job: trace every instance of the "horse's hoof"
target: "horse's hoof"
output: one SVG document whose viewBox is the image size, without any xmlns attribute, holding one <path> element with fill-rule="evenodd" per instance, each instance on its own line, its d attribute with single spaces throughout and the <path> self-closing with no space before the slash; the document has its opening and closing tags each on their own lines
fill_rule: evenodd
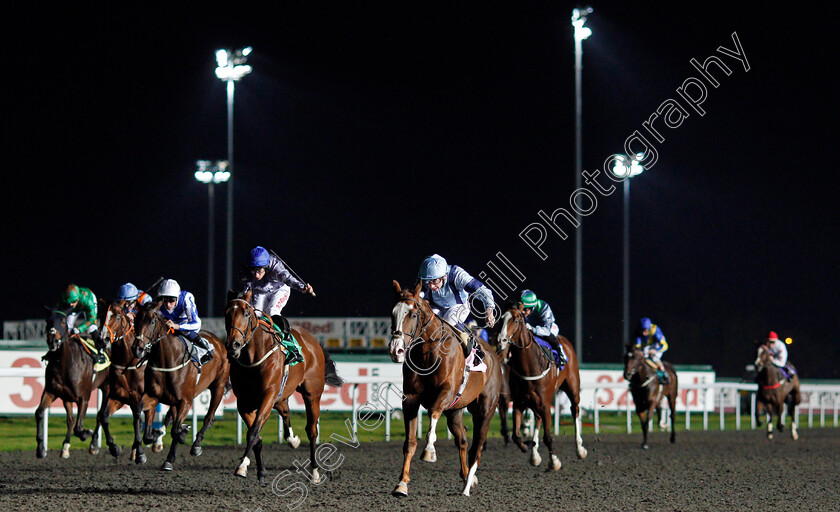
<svg viewBox="0 0 840 512">
<path fill-rule="evenodd" d="M 109 446 L 109 451 L 112 456 L 116 458 L 120 456 L 122 452 L 122 450 L 120 446 L 116 444 L 113 444 Z"/>
<path fill-rule="evenodd" d="M 576 453 L 578 458 L 582 460 L 586 458 L 588 454 L 588 452 L 585 448 L 581 447 Z"/>
<path fill-rule="evenodd" d="M 407 482 L 400 482 L 392 492 L 392 496 L 403 497 L 407 497 L 408 493 Z"/>
<path fill-rule="evenodd" d="M 641 449 L 647 450 L 649 449 L 649 445 L 647 443 L 643 443 L 641 447 L 643 448 Z"/>
<path fill-rule="evenodd" d="M 317 468 L 313 468 L 311 476 L 310 481 L 313 485 L 317 485 L 326 481 L 327 479 L 326 475 L 322 475 Z"/>
<path fill-rule="evenodd" d="M 262 474 L 258 475 L 258 485 L 261 486 L 265 486 L 266 474 Z"/>
<path fill-rule="evenodd" d="M 173 469 L 173 465 L 169 461 L 165 461 L 161 468 L 162 471 L 172 471 Z"/>
<path fill-rule="evenodd" d="M 299 436 L 295 436 L 291 437 L 287 437 L 286 440 L 287 444 L 293 449 L 294 449 L 298 448 L 300 444 L 300 440 Z"/>
<path fill-rule="evenodd" d="M 537 467 L 540 465 L 542 461 L 541 457 L 537 454 L 534 454 L 530 457 L 529 462 L 532 466 Z"/>
<path fill-rule="evenodd" d="M 241 466 L 236 469 L 236 470 L 234 474 L 239 477 L 246 478 L 247 476 L 247 468 Z"/>
<path fill-rule="evenodd" d="M 190 454 L 193 456 L 200 456 L 202 453 L 202 447 L 199 445 L 193 445 L 191 449 Z"/>
<path fill-rule="evenodd" d="M 60 454 L 60 458 L 64 459 L 68 459 L 70 456 L 69 447 L 70 449 L 70 443 L 64 443 L 61 450 Z"/>
<path fill-rule="evenodd" d="M 77 435 L 77 436 L 80 440 L 85 441 L 90 438 L 93 434 L 93 431 L 89 429 L 82 429 Z"/>
<path fill-rule="evenodd" d="M 145 454 L 141 452 L 141 453 L 136 454 L 135 461 L 136 464 L 139 465 L 145 464 L 147 462 L 147 458 Z M 171 463 L 169 469 L 170 471 L 171 469 Z"/>
<path fill-rule="evenodd" d="M 159 438 L 152 446 L 151 448 L 154 453 L 158 453 L 162 451 L 163 449 L 163 443 L 162 438 Z"/>
<path fill-rule="evenodd" d="M 45 458 L 47 454 L 47 451 L 45 447 L 39 446 L 36 450 L 36 458 L 41 459 Z"/>
<path fill-rule="evenodd" d="M 100 452 L 100 447 L 95 444 L 91 444 L 89 448 L 89 452 L 90 454 L 95 456 L 99 454 Z"/>
<path fill-rule="evenodd" d="M 421 460 L 432 463 L 436 462 L 437 458 L 436 453 L 435 451 L 424 451 L 422 455 Z"/>
<path fill-rule="evenodd" d="M 558 471 L 561 469 L 562 465 L 561 461 L 559 459 L 556 455 L 552 455 L 550 464 L 548 466 L 547 470 L 550 471 Z"/>
</svg>

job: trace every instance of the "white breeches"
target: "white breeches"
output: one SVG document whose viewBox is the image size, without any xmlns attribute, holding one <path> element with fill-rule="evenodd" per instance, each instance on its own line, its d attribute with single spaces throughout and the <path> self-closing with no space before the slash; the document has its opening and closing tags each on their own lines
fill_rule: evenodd
<svg viewBox="0 0 840 512">
<path fill-rule="evenodd" d="M 436 314 L 443 320 L 451 325 L 455 326 L 461 323 L 465 322 L 470 312 L 469 304 L 458 304 L 445 310 L 434 307 L 432 308 L 435 314 Z"/>
<path fill-rule="evenodd" d="M 252 297 L 252 304 L 255 308 L 264 312 L 269 316 L 280 315 L 282 310 L 289 300 L 290 294 L 290 286 L 284 285 L 273 292 L 265 293 L 255 293 Z"/>
</svg>

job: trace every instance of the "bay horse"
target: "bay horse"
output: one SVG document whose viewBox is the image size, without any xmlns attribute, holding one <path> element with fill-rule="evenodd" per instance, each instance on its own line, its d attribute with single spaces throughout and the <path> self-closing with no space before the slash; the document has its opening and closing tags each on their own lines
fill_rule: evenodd
<svg viewBox="0 0 840 512">
<path fill-rule="evenodd" d="M 580 414 L 580 380 L 578 360 L 571 344 L 564 336 L 556 337 L 567 355 L 567 362 L 562 371 L 536 341 L 532 331 L 527 330 L 523 304 L 507 308 L 500 320 L 502 326 L 498 337 L 501 348 L 509 348 L 510 391 L 513 404 L 513 442 L 524 452 L 528 451 L 527 445 L 522 442 L 520 433 L 523 412 L 530 408 L 535 413 L 535 427 L 531 449 L 530 463 L 534 466 L 541 465 L 541 458 L 538 452 L 540 423 L 544 429 L 543 441 L 550 452 L 549 470 L 558 471 L 561 467 L 561 462 L 554 452 L 551 430 L 551 410 L 556 392 L 562 390 L 571 401 L 571 412 L 574 422 L 576 454 L 579 459 L 585 459 L 587 455 L 581 435 L 582 425 Z"/>
<path fill-rule="evenodd" d="M 783 412 L 786 403 L 788 407 L 788 414 L 791 418 L 791 436 L 793 440 L 797 440 L 798 436 L 795 412 L 795 407 L 801 403 L 800 385 L 798 375 L 794 374 L 789 381 L 783 377 L 780 369 L 773 364 L 771 353 L 764 344 L 758 344 L 755 362 L 756 374 L 755 380 L 758 385 L 757 399 L 759 403 L 763 404 L 768 423 L 767 434 L 768 439 L 773 439 L 773 429 L 772 416 L 776 415 L 778 432 L 784 431 Z M 761 425 L 760 416 L 757 423 Z M 759 416 L 758 410 L 755 416 Z"/>
<path fill-rule="evenodd" d="M 72 434 L 84 441 L 91 437 L 90 453 L 95 455 L 99 453 L 98 440 L 98 421 L 94 430 L 84 429 L 84 421 L 92 391 L 98 388 L 104 397 L 108 392 L 108 381 L 109 367 L 95 373 L 93 369 L 94 361 L 77 334 L 70 335 L 66 319 L 72 310 L 48 309 L 49 313 L 46 320 L 46 340 L 49 352 L 43 357 L 47 362 L 45 373 L 45 384 L 39 405 L 35 413 L 36 424 L 37 458 L 45 458 L 47 452 L 43 436 L 44 411 L 58 398 L 62 400 L 66 413 L 67 430 L 60 454 L 60 458 L 69 458 L 70 439 Z M 77 409 L 77 416 L 74 423 L 72 407 L 75 402 Z"/>
<path fill-rule="evenodd" d="M 202 330 L 198 333 L 214 346 L 213 358 L 202 366 L 201 373 L 191 358 L 184 341 L 168 327 L 160 311 L 162 297 L 138 308 L 135 323 L 134 355 L 142 361 L 148 361 L 144 374 L 144 390 L 149 399 L 169 406 L 172 424 L 170 450 L 160 470 L 171 471 L 176 458 L 177 445 L 185 443 L 191 425 L 183 425 L 195 397 L 206 389 L 210 389 L 211 399 L 202 426 L 191 447 L 190 455 L 199 456 L 202 452 L 201 444 L 206 432 L 215 421 L 215 413 L 223 397 L 230 372 L 225 346 L 217 336 L 210 331 Z M 144 435 L 144 442 L 149 443 L 155 439 L 152 422 L 147 420 Z"/>
<path fill-rule="evenodd" d="M 430 426 L 422 459 L 428 462 L 435 462 L 437 458 L 435 449 L 436 429 L 441 414 L 446 414 L 448 427 L 459 451 L 461 477 L 465 484 L 463 495 L 468 496 L 478 481 L 476 475 L 491 420 L 498 405 L 502 384 L 500 361 L 491 347 L 482 340 L 478 340 L 485 355 L 486 371 L 468 371 L 458 332 L 435 314 L 426 300 L 420 297 L 421 282 L 412 291 L 402 289 L 397 281 L 392 281 L 396 292 L 396 302 L 392 309 L 391 337 L 388 350 L 394 362 L 403 363 L 403 397 L 402 404 L 405 426 L 404 461 L 399 483 L 391 494 L 398 496 L 407 496 L 411 461 L 417 447 L 416 430 L 420 405 L 429 410 Z M 467 441 L 463 418 L 464 407 L 473 415 L 473 442 L 467 459 Z"/>
<path fill-rule="evenodd" d="M 291 366 L 286 364 L 286 349 L 280 342 L 281 333 L 274 328 L 271 318 L 251 304 L 252 292 L 248 289 L 240 298 L 229 292 L 225 315 L 227 354 L 230 361 L 230 380 L 237 399 L 237 409 L 248 428 L 245 451 L 235 474 L 245 478 L 250 460 L 248 456 L 252 449 L 256 461 L 258 482 L 263 485 L 267 474 L 262 456 L 262 440 L 260 433 L 273 408 L 279 412 L 283 420 L 284 438 L 292 448 L 297 448 L 301 440 L 293 433 L 289 417 L 288 398 L 296 391 L 303 397 L 306 413 L 306 431 L 309 441 L 311 482 L 317 484 L 324 480 L 327 475 L 321 475 L 316 454 L 320 400 L 326 384 L 339 388 L 344 382 L 337 374 L 334 362 L 310 332 L 297 326 L 291 328 L 292 334 L 300 344 L 304 361 Z"/>
<path fill-rule="evenodd" d="M 103 428 L 107 445 L 112 456 L 119 457 L 122 451 L 120 446 L 115 443 L 110 431 L 109 417 L 124 405 L 128 405 L 131 409 L 133 417 L 134 438 L 130 458 L 138 464 L 144 464 L 147 459 L 143 449 L 143 431 L 141 414 L 145 413 L 146 424 L 153 422 L 157 401 L 145 394 L 145 372 L 148 361 L 140 362 L 133 351 L 135 337 L 133 319 L 123 308 L 125 300 L 112 302 L 108 307 L 103 321 L 102 334 L 103 340 L 107 340 L 111 347 L 111 364 L 109 376 L 109 393 L 104 399 L 98 418 Z M 162 434 L 156 439 L 152 449 L 155 453 L 163 450 Z"/>
<path fill-rule="evenodd" d="M 648 449 L 648 434 L 654 410 L 661 416 L 661 409 L 660 404 L 663 397 L 667 397 L 670 410 L 670 442 L 675 444 L 675 431 L 676 403 L 678 391 L 678 382 L 677 375 L 673 367 L 669 362 L 662 361 L 669 378 L 669 384 L 660 383 L 654 363 L 648 362 L 641 349 L 633 345 L 627 345 L 624 361 L 624 377 L 629 383 L 630 390 L 641 425 L 643 436 L 642 449 Z"/>
</svg>

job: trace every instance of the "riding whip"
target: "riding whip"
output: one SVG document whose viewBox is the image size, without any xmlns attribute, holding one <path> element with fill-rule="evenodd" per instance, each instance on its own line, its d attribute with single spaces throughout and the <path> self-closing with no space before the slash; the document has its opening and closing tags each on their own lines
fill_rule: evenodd
<svg viewBox="0 0 840 512">
<path fill-rule="evenodd" d="M 302 282 L 306 284 L 307 282 L 300 277 L 283 259 L 278 256 L 273 250 L 269 249 L 269 252 L 278 259 L 295 278 Z M 310 293 L 313 297 L 317 295 L 314 292 L 314 291 Z"/>
</svg>

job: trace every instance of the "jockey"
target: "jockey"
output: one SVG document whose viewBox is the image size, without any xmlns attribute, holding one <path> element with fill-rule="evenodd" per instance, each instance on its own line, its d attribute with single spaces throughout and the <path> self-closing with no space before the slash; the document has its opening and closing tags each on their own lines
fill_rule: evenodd
<svg viewBox="0 0 840 512">
<path fill-rule="evenodd" d="M 663 384 L 669 384 L 669 379 L 668 374 L 665 370 L 664 365 L 661 360 L 662 354 L 668 350 L 668 344 L 660 328 L 645 316 L 640 322 L 635 338 L 635 346 L 642 349 L 645 357 L 656 364 L 658 368 L 657 373 Z"/>
<path fill-rule="evenodd" d="M 524 313 L 526 321 L 526 327 L 533 332 L 537 336 L 547 341 L 558 354 L 560 359 L 559 364 L 562 368 L 567 362 L 560 346 L 557 337 L 559 333 L 559 328 L 555 322 L 555 318 L 551 309 L 547 302 L 539 299 L 533 291 L 527 289 L 522 291 L 521 296 L 521 302 L 524 308 Z"/>
<path fill-rule="evenodd" d="M 465 357 L 469 356 L 471 349 L 470 344 L 471 336 L 466 332 L 466 328 L 463 324 L 471 312 L 470 302 L 473 297 L 478 298 L 484 306 L 487 326 L 491 327 L 495 324 L 493 295 L 491 290 L 460 267 L 456 265 L 449 266 L 445 259 L 437 254 L 424 258 L 417 277 L 421 280 L 423 290 L 420 295 L 427 299 L 432 307 L 433 312 L 450 325 L 456 328 L 465 352 Z M 472 342 L 480 359 L 484 357 L 478 343 Z"/>
<path fill-rule="evenodd" d="M 63 290 L 57 307 L 62 310 L 72 309 L 67 316 L 67 325 L 69 334 L 88 335 L 92 338 L 98 351 L 95 357 L 94 371 L 99 371 L 107 365 L 105 351 L 108 347 L 101 337 L 96 322 L 98 315 L 98 302 L 96 296 L 90 289 L 71 284 Z"/>
<path fill-rule="evenodd" d="M 773 364 L 780 369 L 785 377 L 791 379 L 796 372 L 788 363 L 788 352 L 785 343 L 780 340 L 776 332 L 770 331 L 764 344 L 769 350 L 772 357 Z"/>
<path fill-rule="evenodd" d="M 251 290 L 252 294 L 251 302 L 255 309 L 262 311 L 269 316 L 280 329 L 287 340 L 290 336 L 290 328 L 288 320 L 281 313 L 289 299 L 291 289 L 314 295 L 314 290 L 311 284 L 302 282 L 294 276 L 277 256 L 260 245 L 251 250 L 248 266 L 249 276 L 246 280 L 243 292 Z M 301 355 L 292 350 L 288 354 L 288 364 L 303 360 Z"/>
<path fill-rule="evenodd" d="M 199 367 L 212 360 L 214 349 L 210 343 L 199 335 L 198 331 L 201 327 L 201 320 L 198 315 L 193 294 L 187 291 L 182 291 L 179 284 L 174 279 L 165 279 L 158 289 L 157 297 L 164 299 L 159 310 L 166 321 L 166 325 L 175 332 L 206 351 L 199 362 Z"/>
<path fill-rule="evenodd" d="M 137 307 L 144 305 L 152 301 L 152 297 L 150 295 L 143 291 L 138 290 L 134 284 L 128 282 L 121 286 L 117 295 L 117 300 L 124 301 L 123 309 L 127 316 L 133 319 L 137 311 Z"/>
</svg>

